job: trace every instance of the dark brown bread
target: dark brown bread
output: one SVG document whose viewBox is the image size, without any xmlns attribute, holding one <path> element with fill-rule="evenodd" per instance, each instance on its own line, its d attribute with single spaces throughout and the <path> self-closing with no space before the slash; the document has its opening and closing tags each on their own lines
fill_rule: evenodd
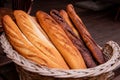
<svg viewBox="0 0 120 80">
<path fill-rule="evenodd" d="M 79 38 L 74 32 L 72 29 L 63 18 L 57 10 L 51 10 L 50 13 L 51 16 L 59 23 L 66 33 L 70 39 L 80 52 L 81 56 L 82 55 L 85 62 L 88 68 L 95 67 L 96 65 L 96 64 L 92 58 L 90 51 L 86 48 L 80 36 Z"/>
<path fill-rule="evenodd" d="M 72 4 L 68 4 L 70 5 L 67 5 L 67 12 L 74 24 L 78 30 L 80 35 L 81 35 L 83 39 L 86 44 L 86 45 L 92 53 L 94 57 L 96 60 L 97 61 L 101 64 L 105 62 L 103 56 L 103 54 L 99 47 L 97 45 L 93 38 L 91 36 L 89 32 L 88 31 L 80 18 L 76 13 Z"/>
</svg>

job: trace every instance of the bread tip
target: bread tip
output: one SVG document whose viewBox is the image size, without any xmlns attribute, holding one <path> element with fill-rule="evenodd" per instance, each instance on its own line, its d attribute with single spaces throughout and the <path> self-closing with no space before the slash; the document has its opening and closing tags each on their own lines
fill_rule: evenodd
<svg viewBox="0 0 120 80">
<path fill-rule="evenodd" d="M 22 10 L 14 10 L 13 13 L 15 15 L 21 14 L 22 12 L 22 14 L 27 13 Z"/>
<path fill-rule="evenodd" d="M 61 9 L 60 12 L 65 12 L 65 10 L 63 9 Z"/>
<path fill-rule="evenodd" d="M 67 7 L 73 7 L 73 5 L 72 4 L 68 4 Z"/>
<path fill-rule="evenodd" d="M 44 11 L 39 10 L 35 13 L 37 14 L 42 12 Z"/>
<path fill-rule="evenodd" d="M 9 15 L 5 15 L 1 18 L 4 20 L 9 17 Z"/>
<path fill-rule="evenodd" d="M 4 15 L 2 18 L 2 23 L 3 23 L 10 20 L 12 18 L 8 15 Z"/>
</svg>

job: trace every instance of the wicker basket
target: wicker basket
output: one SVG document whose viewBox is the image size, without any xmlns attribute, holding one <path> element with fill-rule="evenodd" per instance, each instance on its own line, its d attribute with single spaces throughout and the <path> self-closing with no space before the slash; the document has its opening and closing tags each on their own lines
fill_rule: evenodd
<svg viewBox="0 0 120 80">
<path fill-rule="evenodd" d="M 20 55 L 14 50 L 13 50 L 11 46 L 7 40 L 4 34 L 3 33 L 0 37 L 0 41 L 4 50 L 4 51 L 7 55 L 9 58 L 13 60 L 13 62 L 15 62 L 17 70 L 19 74 L 20 78 L 20 80 L 107 80 L 112 78 L 110 77 L 114 75 L 113 70 L 119 67 L 120 63 L 120 53 L 119 55 L 120 50 L 119 46 L 116 42 L 112 41 L 107 42 L 103 48 L 102 49 L 102 50 L 104 54 L 104 56 L 106 60 L 109 59 L 107 62 L 96 67 L 92 68 L 84 69 L 68 70 L 53 69 L 52 67 L 52 69 L 47 67 L 42 66 L 38 66 L 38 65 L 26 59 Z"/>
</svg>

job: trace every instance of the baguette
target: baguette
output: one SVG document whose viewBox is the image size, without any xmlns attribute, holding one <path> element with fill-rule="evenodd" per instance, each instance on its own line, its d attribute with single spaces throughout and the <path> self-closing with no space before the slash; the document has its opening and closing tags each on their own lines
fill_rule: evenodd
<svg viewBox="0 0 120 80">
<path fill-rule="evenodd" d="M 38 29 L 40 30 L 47 39 L 48 40 L 50 41 L 50 44 L 51 42 L 46 34 L 40 26 L 37 21 L 36 17 L 29 16 Z"/>
<path fill-rule="evenodd" d="M 64 31 L 58 23 L 48 14 L 42 11 L 38 11 L 36 14 L 37 19 L 41 26 L 47 34 L 50 39 L 56 47 L 60 52 L 69 66 L 70 66 L 71 69 L 85 69 L 86 67 L 85 63 L 82 57 L 77 49 L 73 44 Z"/>
<path fill-rule="evenodd" d="M 60 14 L 66 22 L 76 35 L 78 38 L 80 37 L 78 32 L 73 25 L 66 11 L 64 10 L 60 10 Z"/>
<path fill-rule="evenodd" d="M 53 18 L 59 23 L 57 24 L 60 24 L 62 28 L 63 28 L 67 35 L 70 39 L 80 52 L 80 53 L 82 56 L 88 68 L 95 67 L 96 65 L 96 64 L 93 59 L 89 50 L 85 47 L 83 42 L 82 39 L 77 37 L 77 36 L 72 29 L 63 18 L 57 10 L 51 10 L 50 13 Z"/>
<path fill-rule="evenodd" d="M 67 12 L 71 19 L 75 25 L 79 32 L 79 33 L 83 39 L 86 44 L 86 45 L 92 53 L 92 54 L 98 63 L 101 64 L 105 62 L 102 51 L 100 49 L 97 45 L 96 43 L 90 34 L 85 26 L 80 18 L 76 13 L 72 4 L 69 4 L 67 7 Z"/>
<path fill-rule="evenodd" d="M 10 17 L 7 15 L 3 17 L 3 21 L 2 24 L 3 22 L 3 27 L 6 35 L 10 43 L 17 52 L 21 55 L 29 60 L 33 61 L 34 62 L 39 65 L 46 66 L 52 68 L 57 68 L 64 69 L 67 68 L 63 66 L 65 65 L 62 66 L 58 64 L 54 61 L 50 59 L 47 55 L 43 54 L 43 52 L 42 52 L 33 45 L 24 35 L 20 30 L 18 27 L 11 18 L 12 17 Z"/>
<path fill-rule="evenodd" d="M 68 67 L 60 53 L 58 51 L 53 45 L 43 34 L 43 33 L 37 28 L 41 26 L 37 25 L 37 21 L 36 23 L 34 19 L 34 22 L 33 19 L 31 19 L 30 15 L 29 15 L 23 11 L 19 10 L 15 10 L 14 13 L 15 18 L 18 25 L 18 26 L 22 32 L 31 43 L 37 48 L 45 55 L 48 57 L 49 57 L 50 60 L 54 61 L 54 63 L 58 64 L 62 67 L 66 69 L 68 69 Z"/>
</svg>

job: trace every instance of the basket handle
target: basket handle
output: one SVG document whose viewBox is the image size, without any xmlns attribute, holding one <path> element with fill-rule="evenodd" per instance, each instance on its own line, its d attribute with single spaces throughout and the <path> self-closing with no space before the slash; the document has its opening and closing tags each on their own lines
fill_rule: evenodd
<svg viewBox="0 0 120 80">
<path fill-rule="evenodd" d="M 108 41 L 104 46 L 102 49 L 104 57 L 106 61 L 110 60 L 111 58 L 115 58 L 113 59 L 118 58 L 114 61 L 116 61 L 116 68 L 120 67 L 120 48 L 118 44 L 116 42 L 112 41 Z"/>
</svg>

